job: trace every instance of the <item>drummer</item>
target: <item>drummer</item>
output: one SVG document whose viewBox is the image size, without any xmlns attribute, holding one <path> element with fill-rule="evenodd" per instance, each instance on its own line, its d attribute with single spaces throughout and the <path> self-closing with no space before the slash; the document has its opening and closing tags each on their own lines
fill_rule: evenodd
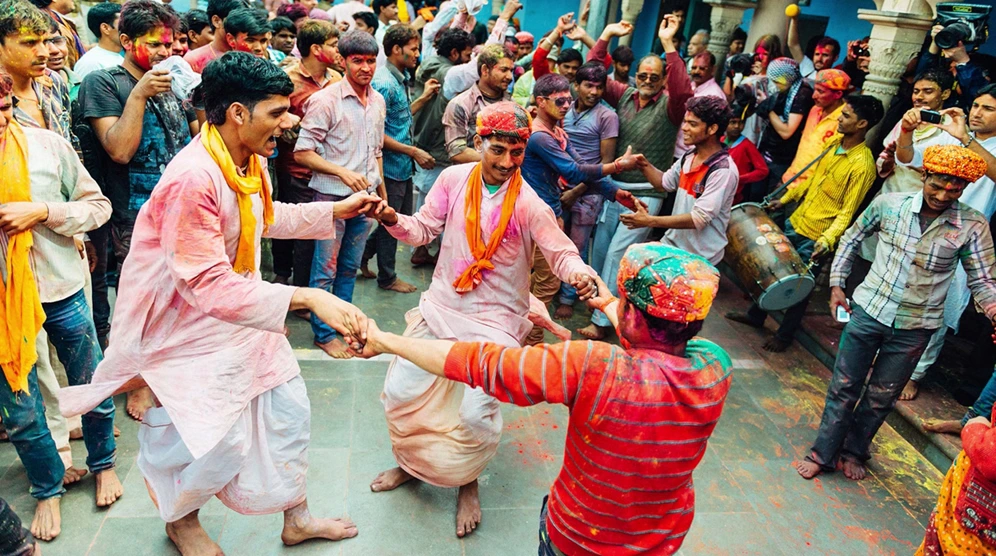
<svg viewBox="0 0 996 556">
<path fill-rule="evenodd" d="M 830 308 L 835 314 L 839 306 L 850 315 L 842 334 L 818 435 L 809 455 L 796 466 L 800 475 L 807 480 L 824 471 L 834 471 L 839 460 L 845 476 L 856 481 L 865 477 L 871 441 L 893 407 L 935 330 L 943 325 L 944 301 L 959 263 L 965 268 L 973 297 L 989 319 L 996 319 L 996 258 L 988 222 L 983 214 L 958 201 L 967 185 L 984 175 L 988 166 L 981 156 L 964 147 L 948 145 L 928 147 L 924 154 L 923 190 L 913 193 L 895 193 L 878 196 L 843 236 L 830 275 Z M 843 287 L 863 239 L 875 234 L 879 237 L 873 264 L 867 278 L 855 289 L 853 301 L 847 301 Z"/>
<path fill-rule="evenodd" d="M 676 192 L 673 215 L 652 216 L 641 206 L 636 212 L 621 215 L 619 220 L 630 229 L 651 227 L 668 229 L 661 242 L 704 257 L 715 265 L 722 260 L 727 242 L 727 228 L 730 218 L 732 203 L 739 180 L 738 170 L 721 139 L 733 114 L 724 98 L 705 96 L 688 99 L 681 131 L 684 143 L 691 148 L 665 172 L 655 167 L 642 155 L 636 155 L 637 161 L 648 181 L 659 191 Z"/>
<path fill-rule="evenodd" d="M 829 152 L 821 158 L 807 180 L 787 191 L 780 199 L 771 201 L 766 207 L 775 211 L 791 201 L 800 202 L 798 208 L 786 222 L 784 233 L 803 261 L 814 260 L 811 271 L 814 276 L 819 274 L 819 262 L 826 255 L 830 254 L 849 224 L 876 177 L 875 159 L 865 142 L 866 133 L 882 119 L 884 112 L 882 104 L 878 99 L 869 95 L 849 95 L 838 119 L 837 132 L 841 135 L 828 141 Z M 803 301 L 787 309 L 777 333 L 762 346 L 766 351 L 783 352 L 791 345 L 795 331 L 799 329 L 809 301 L 808 295 Z M 767 315 L 755 302 L 746 313 L 730 312 L 725 315 L 728 319 L 762 329 Z"/>
</svg>

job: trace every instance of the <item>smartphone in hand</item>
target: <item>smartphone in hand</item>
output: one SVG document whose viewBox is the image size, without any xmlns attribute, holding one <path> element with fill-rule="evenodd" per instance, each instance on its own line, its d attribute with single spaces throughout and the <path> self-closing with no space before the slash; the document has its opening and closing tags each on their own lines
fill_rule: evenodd
<svg viewBox="0 0 996 556">
<path fill-rule="evenodd" d="M 850 321 L 850 314 L 846 310 L 843 305 L 838 305 L 836 308 L 836 320 L 842 323 L 846 323 Z"/>
</svg>

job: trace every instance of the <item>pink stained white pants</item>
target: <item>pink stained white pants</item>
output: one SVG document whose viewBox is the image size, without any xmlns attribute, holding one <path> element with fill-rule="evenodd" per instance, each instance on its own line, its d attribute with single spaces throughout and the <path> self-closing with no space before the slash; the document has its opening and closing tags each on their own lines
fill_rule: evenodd
<svg viewBox="0 0 996 556">
<path fill-rule="evenodd" d="M 201 508 L 215 495 L 228 507 L 242 514 L 252 515 L 282 512 L 304 502 L 306 498 L 307 451 L 310 440 L 310 405 L 304 381 L 299 375 L 289 381 L 254 398 L 222 440 L 203 456 L 195 459 L 189 452 L 165 410 L 160 407 L 149 409 L 139 429 L 139 451 L 137 464 L 153 493 L 163 520 L 173 522 Z"/>
</svg>

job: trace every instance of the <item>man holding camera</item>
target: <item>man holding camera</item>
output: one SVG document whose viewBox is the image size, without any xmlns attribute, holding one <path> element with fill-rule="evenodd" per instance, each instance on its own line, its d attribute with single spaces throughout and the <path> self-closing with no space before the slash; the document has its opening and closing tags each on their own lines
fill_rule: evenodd
<svg viewBox="0 0 996 556">
<path fill-rule="evenodd" d="M 972 62 L 967 51 L 966 42 L 972 43 L 975 39 L 975 29 L 969 24 L 962 21 L 956 21 L 945 26 L 940 24 L 934 26 L 931 31 L 932 41 L 928 51 L 921 56 L 917 68 L 918 74 L 936 66 L 946 71 L 953 65 L 960 92 L 954 91 L 947 106 L 957 106 L 963 109 L 970 109 L 972 100 L 988 82 L 982 68 Z M 947 62 L 942 62 L 941 55 Z"/>
</svg>

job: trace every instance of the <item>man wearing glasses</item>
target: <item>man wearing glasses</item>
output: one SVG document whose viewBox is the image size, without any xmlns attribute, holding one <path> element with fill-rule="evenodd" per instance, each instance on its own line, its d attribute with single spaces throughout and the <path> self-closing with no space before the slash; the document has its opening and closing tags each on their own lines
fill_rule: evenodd
<svg viewBox="0 0 996 556">
<path fill-rule="evenodd" d="M 659 35 L 666 57 L 665 61 L 656 55 L 648 55 L 639 62 L 636 78 L 636 87 L 609 80 L 603 99 L 616 108 L 619 118 L 619 132 L 616 149 L 617 157 L 631 147 L 634 152 L 642 153 L 651 164 L 658 167 L 670 167 L 673 161 L 676 141 L 685 110 L 685 103 L 693 94 L 692 84 L 683 61 L 675 48 L 674 39 L 679 27 L 678 18 L 667 14 L 660 24 Z M 628 229 L 620 224 L 619 217 L 629 210 L 617 202 L 608 204 L 603 221 L 598 225 L 593 246 L 592 266 L 603 276 L 616 276 L 622 255 L 630 245 L 647 241 L 649 229 Z M 626 21 L 607 26 L 588 56 L 588 61 L 603 61 L 609 68 L 611 63 L 607 48 L 613 37 L 623 36 L 632 32 L 634 26 Z M 640 170 L 636 169 L 619 173 L 612 178 L 617 186 L 628 191 L 644 190 L 649 191 L 652 187 Z M 586 338 L 597 340 L 602 339 L 610 328 L 610 322 L 603 312 L 595 310 L 591 325 L 578 331 Z M 658 214 L 663 203 L 663 198 L 637 197 L 651 214 Z M 614 282 L 609 286 L 615 296 Z M 670 70 L 665 74 L 665 62 Z"/>
</svg>

